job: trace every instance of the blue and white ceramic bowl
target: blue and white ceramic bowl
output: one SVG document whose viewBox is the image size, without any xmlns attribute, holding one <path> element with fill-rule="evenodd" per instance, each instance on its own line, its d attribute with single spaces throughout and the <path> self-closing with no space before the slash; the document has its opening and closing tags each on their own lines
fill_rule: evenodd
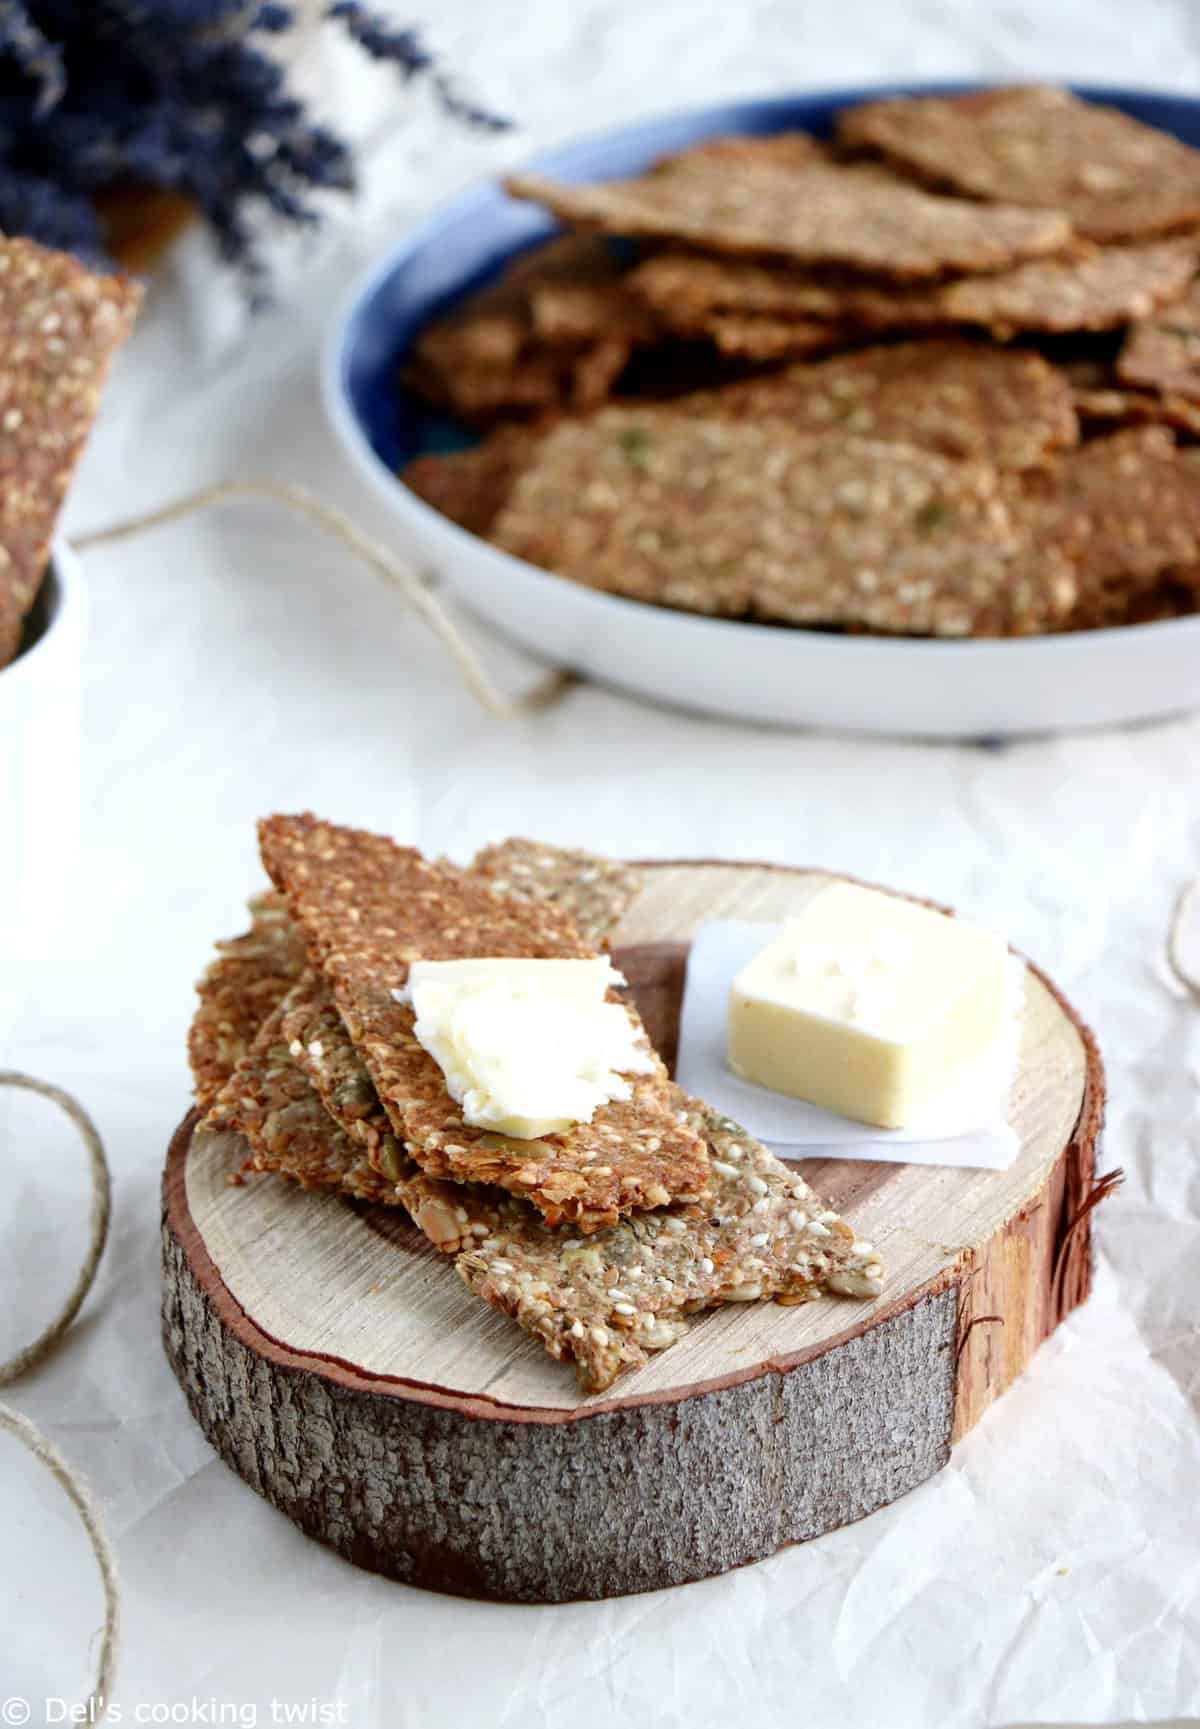
<svg viewBox="0 0 1200 1729">
<path fill-rule="evenodd" d="M 453 429 L 397 385 L 402 360 L 420 326 L 497 273 L 514 254 L 553 230 L 551 218 L 489 182 L 447 203 L 409 233 L 359 281 L 331 331 L 324 358 L 324 397 L 337 437 L 394 515 L 398 540 L 470 607 L 543 659 L 646 697 L 704 711 L 773 724 L 935 737 L 1001 736 L 1149 719 L 1200 705 L 1200 616 L 1115 629 L 1018 640 L 940 641 L 845 637 L 678 613 L 591 591 L 501 552 L 456 526 L 411 493 L 396 476 L 406 459 L 452 441 Z M 636 174 L 657 158 L 708 136 L 802 128 L 825 134 L 841 108 L 884 95 L 968 88 L 962 85 L 856 88 L 718 105 L 632 125 L 540 154 L 529 167 L 568 181 L 592 181 Z M 1117 106 L 1200 147 L 1200 100 L 1148 91 L 1079 87 L 1079 94 Z"/>
</svg>

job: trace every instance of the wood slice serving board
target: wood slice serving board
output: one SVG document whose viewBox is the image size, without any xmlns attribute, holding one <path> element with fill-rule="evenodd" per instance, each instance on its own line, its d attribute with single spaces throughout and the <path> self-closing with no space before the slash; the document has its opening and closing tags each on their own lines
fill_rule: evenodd
<svg viewBox="0 0 1200 1729">
<path fill-rule="evenodd" d="M 698 1579 L 827 1532 L 887 1504 L 931 1476 L 1069 1309 L 1086 1297 L 1090 1276 L 1089 1227 L 1104 1075 L 1091 1035 L 1050 984 L 1031 968 L 1011 1115 L 1023 1150 L 1005 1173 L 828 1160 L 804 1162 L 803 1176 L 883 1252 L 884 1294 L 872 1302 L 832 1298 L 797 1307 L 741 1303 L 698 1318 L 688 1336 L 600 1396 L 580 1396 L 572 1372 L 474 1297 L 399 1213 L 305 1192 L 271 1176 L 229 1185 L 246 1152 L 237 1137 L 197 1135 L 190 1116 L 173 1138 L 164 1180 L 164 1334 L 167 1353 L 202 1429 L 228 1464 L 304 1530 L 358 1564 L 408 1582 L 462 1594 L 542 1602 L 615 1595 Z M 656 1045 L 672 1061 L 689 936 L 715 916 L 780 920 L 828 877 L 760 865 L 676 863 L 649 866 L 645 887 L 612 941 Z"/>
</svg>

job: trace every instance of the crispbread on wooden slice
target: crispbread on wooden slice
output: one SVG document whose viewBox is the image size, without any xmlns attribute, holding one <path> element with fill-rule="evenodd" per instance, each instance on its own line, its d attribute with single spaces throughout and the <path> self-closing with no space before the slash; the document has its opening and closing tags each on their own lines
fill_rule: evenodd
<svg viewBox="0 0 1200 1729">
<path fill-rule="evenodd" d="M 335 1191 L 378 1204 L 401 1205 L 393 1182 L 372 1168 L 365 1151 L 346 1136 L 327 1114 L 303 1069 L 295 1062 L 282 1031 L 283 1003 L 271 1011 L 215 1100 L 204 1121 L 211 1130 L 236 1129 L 247 1141 L 254 1170 L 279 1173 L 309 1189 Z"/>
<path fill-rule="evenodd" d="M 498 893 L 529 902 L 553 904 L 570 915 L 584 940 L 598 943 L 614 928 L 637 897 L 645 874 L 635 866 L 576 849 L 562 848 L 516 837 L 481 848 L 472 861 L 470 871 L 487 879 Z"/>
<path fill-rule="evenodd" d="M 1063 257 L 1031 260 L 994 273 L 914 286 L 869 281 L 833 272 L 671 251 L 646 260 L 631 273 L 630 284 L 673 329 L 708 333 L 727 350 L 766 358 L 810 349 L 823 330 L 826 343 L 854 332 L 976 327 L 1006 336 L 1016 332 L 1060 333 L 1118 328 L 1180 299 L 1195 273 L 1200 243 L 1191 235 L 1127 245 L 1079 249 Z"/>
<path fill-rule="evenodd" d="M 54 528 L 70 482 L 97 413 L 112 358 L 130 331 L 142 290 L 126 278 L 95 274 L 73 257 L 20 238 L 0 238 L 0 667 L 16 653 L 22 620 L 33 603 L 47 563 Z"/>
<path fill-rule="evenodd" d="M 282 896 L 269 891 L 250 901 L 251 929 L 241 936 L 217 943 L 217 954 L 197 986 L 199 1001 L 188 1033 L 188 1052 L 197 1103 L 203 1111 L 208 1109 L 242 1057 L 246 1055 L 260 1027 L 299 976 L 306 963 L 304 945 L 289 916 Z"/>
<path fill-rule="evenodd" d="M 375 1170 L 341 1121 L 357 1109 L 344 1092 L 333 1097 L 342 1119 L 333 1121 L 284 1035 L 282 1007 L 271 1015 L 208 1116 L 208 1129 L 236 1128 L 249 1142 L 254 1169 L 275 1172 L 312 1189 L 330 1189 L 373 1202 L 404 1207 L 430 1242 L 455 1259 L 460 1278 L 486 1301 L 508 1313 L 556 1359 L 574 1362 L 582 1389 L 595 1393 L 683 1335 L 689 1315 L 725 1303 L 771 1299 L 799 1303 L 829 1293 L 865 1297 L 878 1295 L 883 1277 L 878 1256 L 796 1176 L 734 1124 L 672 1086 L 672 1106 L 687 1117 L 711 1153 L 709 1187 L 699 1203 L 633 1214 L 587 1237 L 568 1225 L 548 1226 L 527 1203 L 494 1188 L 433 1179 L 397 1149 L 388 1175 Z"/>
<path fill-rule="evenodd" d="M 936 183 L 979 198 L 1064 211 L 1080 234 L 1103 241 L 1168 232 L 1200 222 L 1200 153 L 1169 134 L 1147 126 L 1116 109 L 1080 99 L 1061 87 L 1022 86 L 959 95 L 889 98 L 845 110 L 838 118 L 837 139 L 844 146 L 870 149 Z"/>
<path fill-rule="evenodd" d="M 1017 480 L 984 463 L 952 461 L 910 445 L 851 437 L 794 433 L 777 420 L 752 423 L 608 408 L 586 422 L 560 424 L 543 439 L 496 524 L 491 539 L 504 550 L 592 587 L 643 601 L 717 615 L 936 635 L 1025 634 L 1052 627 L 1066 615 L 1075 598 L 1075 574 L 1066 548 L 1037 542 Z"/>
<path fill-rule="evenodd" d="M 1078 433 L 1069 381 L 1038 354 L 959 341 L 932 340 L 875 346 L 814 363 L 801 363 L 712 390 L 691 393 L 676 406 L 692 414 L 750 421 L 780 418 L 796 433 L 832 431 L 919 446 L 947 456 L 989 460 L 1002 468 L 1018 470 L 1042 465 L 1054 450 L 1077 443 Z"/>
<path fill-rule="evenodd" d="M 412 1164 L 379 1099 L 373 1081 L 346 1028 L 324 975 L 310 968 L 290 992 L 282 1008 L 281 1035 L 294 1061 L 301 1067 L 332 1121 L 364 1150 L 373 1168 L 395 1182 L 404 1168 Z"/>
<path fill-rule="evenodd" d="M 1020 259 L 1058 252 L 1071 241 L 1070 223 L 1060 214 L 932 196 L 875 165 L 842 165 L 817 158 L 796 163 L 749 159 L 734 163 L 697 151 L 669 160 L 640 178 L 587 185 L 559 183 L 540 175 L 516 174 L 504 182 L 511 195 L 543 204 L 569 225 L 634 237 L 663 239 L 721 253 L 786 258 L 873 271 L 898 280 L 935 277 L 947 271 L 994 271 Z"/>
<path fill-rule="evenodd" d="M 701 1192 L 708 1172 L 703 1142 L 673 1109 L 665 1069 L 630 1078 L 630 1098 L 601 1105 L 590 1122 L 536 1141 L 514 1140 L 465 1124 L 447 1090 L 441 1068 L 415 1039 L 413 1010 L 393 996 L 407 980 L 409 961 L 479 957 L 582 958 L 594 954 L 565 915 L 549 903 L 527 904 L 499 897 L 486 882 L 432 864 L 382 837 L 321 823 L 311 816 L 277 816 L 260 823 L 260 842 L 266 871 L 284 894 L 313 956 L 329 981 L 346 1027 L 360 1052 L 399 1139 L 427 1173 L 461 1182 L 492 1182 L 531 1201 L 550 1221 L 573 1220 L 582 1231 L 598 1229 L 634 1207 L 660 1205 Z M 626 1010 L 640 1031 L 636 1011 Z"/>
<path fill-rule="evenodd" d="M 583 1390 L 602 1392 L 618 1375 L 681 1337 L 690 1314 L 726 1303 L 770 1299 L 798 1303 L 829 1293 L 866 1297 L 879 1295 L 883 1274 L 877 1254 L 796 1175 L 731 1121 L 675 1088 L 676 1103 L 707 1144 L 711 1157 L 711 1186 L 700 1204 L 632 1215 L 590 1238 L 573 1237 L 568 1227 L 546 1228 L 520 1202 L 506 1201 L 486 1235 L 456 1259 L 456 1271 L 469 1287 L 539 1339 L 553 1357 L 573 1361 Z"/>
</svg>

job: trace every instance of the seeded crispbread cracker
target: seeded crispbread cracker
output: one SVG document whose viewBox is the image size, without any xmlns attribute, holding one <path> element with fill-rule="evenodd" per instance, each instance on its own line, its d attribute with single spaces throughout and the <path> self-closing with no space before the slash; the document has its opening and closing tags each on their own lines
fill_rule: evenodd
<svg viewBox="0 0 1200 1729">
<path fill-rule="evenodd" d="M 1077 596 L 1067 625 L 1127 611 L 1137 598 L 1157 589 L 1171 572 L 1198 564 L 1200 555 L 1200 452 L 1179 452 L 1169 431 L 1159 425 L 1126 430 L 1090 441 L 1059 459 L 1042 504 L 1036 507 L 1039 534 L 1047 548 L 1058 538 L 1071 542 L 1077 565 Z"/>
<path fill-rule="evenodd" d="M 0 237 L 0 666 L 13 657 L 19 644 L 21 622 L 33 603 L 47 563 L 53 531 L 70 482 L 97 413 L 112 358 L 130 331 L 141 296 L 141 288 L 124 277 L 97 275 L 71 256 L 26 240 Z"/>
<path fill-rule="evenodd" d="M 368 1071 L 345 1026 L 323 973 L 309 968 L 290 992 L 283 1006 L 280 1033 L 293 1060 L 300 1066 L 332 1121 L 364 1152 L 373 1168 L 395 1184 L 408 1168 L 417 1169 L 399 1141 Z"/>
<path fill-rule="evenodd" d="M 252 928 L 241 936 L 217 943 L 217 954 L 197 986 L 199 1002 L 188 1033 L 188 1052 L 197 1104 L 207 1110 L 241 1058 L 247 1053 L 260 1027 L 300 975 L 306 963 L 305 947 L 289 916 L 282 896 L 269 891 L 250 901 Z"/>
<path fill-rule="evenodd" d="M 396 1182 L 411 1162 L 397 1138 L 368 1072 L 350 1038 L 323 975 L 309 969 L 289 993 L 283 1012 L 282 1031 L 294 1059 L 302 1066 L 328 1112 L 344 1132 L 364 1147 L 373 1166 Z M 549 901 L 571 916 L 585 939 L 598 942 L 619 921 L 640 890 L 643 876 L 633 867 L 579 850 L 560 848 L 528 840 L 512 839 L 483 849 L 469 867 L 474 874 L 487 880 L 495 892 L 530 902 Z"/>
<path fill-rule="evenodd" d="M 453 452 L 423 455 L 410 461 L 401 472 L 400 479 L 425 502 L 471 533 L 485 536 L 507 498 L 513 483 L 535 448 L 539 433 L 522 425 L 503 425 L 494 429 L 478 446 Z"/>
<path fill-rule="evenodd" d="M 637 867 L 577 849 L 562 848 L 527 839 L 514 837 L 482 848 L 471 862 L 471 872 L 488 880 L 497 893 L 526 901 L 556 905 L 571 917 L 585 942 L 598 943 L 618 924 L 643 887 L 644 875 Z"/>
<path fill-rule="evenodd" d="M 538 413 L 561 405 L 583 409 L 605 399 L 638 344 L 651 340 L 657 322 L 643 300 L 627 291 L 621 266 L 601 237 L 563 234 L 518 256 L 497 280 L 421 331 L 409 360 L 408 381 L 420 394 L 470 420 L 486 421 L 500 413 Z"/>
<path fill-rule="evenodd" d="M 467 1285 L 492 1305 L 508 1313 L 556 1359 L 573 1361 L 583 1391 L 598 1392 L 682 1335 L 691 1314 L 729 1302 L 769 1299 L 798 1303 L 830 1292 L 867 1298 L 880 1294 L 883 1268 L 871 1243 L 857 1241 L 849 1225 L 828 1209 L 798 1177 L 734 1123 L 675 1088 L 676 1106 L 706 1143 L 711 1157 L 711 1185 L 701 1204 L 635 1214 L 591 1237 L 572 1236 L 569 1227 L 546 1228 L 517 1202 L 504 1202 L 487 1235 L 458 1256 L 454 1268 Z"/>
<path fill-rule="evenodd" d="M 372 1167 L 365 1151 L 344 1135 L 327 1113 L 303 1069 L 292 1056 L 282 1029 L 286 1003 L 281 1002 L 272 1009 L 211 1105 L 203 1125 L 212 1130 L 235 1130 L 245 1138 L 250 1150 L 250 1166 L 256 1170 L 284 1175 L 307 1189 L 334 1191 L 379 1204 L 402 1205 L 394 1183 Z"/>
<path fill-rule="evenodd" d="M 818 157 L 793 163 L 751 158 L 732 162 L 708 152 L 693 152 L 667 161 L 637 179 L 585 185 L 565 184 L 532 174 L 510 176 L 504 184 L 511 195 L 543 204 L 572 227 L 681 242 L 706 250 L 737 255 L 760 255 L 844 265 L 900 279 L 934 277 L 946 271 L 996 270 L 1019 259 L 1055 253 L 1071 241 L 1070 224 L 1061 215 L 933 196 L 875 165 L 842 165 Z"/>
<path fill-rule="evenodd" d="M 596 1230 L 632 1207 L 660 1205 L 701 1191 L 708 1167 L 702 1143 L 671 1109 L 665 1069 L 630 1078 L 631 1097 L 601 1105 L 591 1122 L 536 1141 L 513 1140 L 463 1123 L 438 1065 L 415 1039 L 413 1010 L 393 999 L 407 979 L 409 961 L 494 956 L 581 958 L 594 954 L 565 915 L 547 902 L 527 904 L 503 898 L 468 873 L 451 872 L 382 837 L 321 823 L 314 818 L 276 816 L 259 824 L 263 861 L 331 985 L 337 1005 L 400 1140 L 427 1173 L 461 1182 L 492 1182 L 530 1200 L 551 1222 L 574 1220 L 582 1230 Z"/>
<path fill-rule="evenodd" d="M 940 635 L 1029 633 L 1057 624 L 1075 601 L 1075 580 L 1065 540 L 1043 548 L 1032 533 L 1018 482 L 987 464 L 952 461 L 912 446 L 850 437 L 801 435 L 775 421 L 751 424 L 608 408 L 586 423 L 564 423 L 546 436 L 494 527 L 492 539 L 505 550 L 587 585 L 640 600 L 712 614 Z"/>
<path fill-rule="evenodd" d="M 771 1299 L 795 1304 L 829 1293 L 867 1298 L 879 1295 L 883 1279 L 879 1256 L 799 1178 L 731 1122 L 672 1086 L 670 1099 L 711 1155 L 709 1185 L 700 1203 L 634 1214 L 587 1237 L 570 1225 L 547 1226 L 527 1203 L 494 1189 L 431 1178 L 398 1150 L 392 1180 L 369 1167 L 362 1149 L 328 1114 L 281 1033 L 282 1010 L 276 1010 L 240 1064 L 205 1126 L 240 1131 L 249 1143 L 254 1169 L 276 1172 L 309 1188 L 335 1190 L 376 1204 L 403 1205 L 431 1244 L 452 1256 L 462 1281 L 486 1301 L 508 1313 L 557 1360 L 573 1361 L 582 1390 L 597 1393 L 684 1334 L 691 1314 L 729 1302 Z"/>
<path fill-rule="evenodd" d="M 919 286 L 867 282 L 831 272 L 670 252 L 645 260 L 632 271 L 629 284 L 671 327 L 687 332 L 705 332 L 728 351 L 770 358 L 814 347 L 822 330 L 826 344 L 857 332 L 976 327 L 1004 336 L 1020 331 L 1054 333 L 1120 328 L 1180 299 L 1194 277 L 1200 245 L 1192 235 L 1129 245 L 1081 249 L 1066 257 L 1027 261 L 996 273 Z M 791 326 L 796 327 L 795 349 L 789 345 Z"/>
<path fill-rule="evenodd" d="M 1200 403 L 1181 396 L 1160 394 L 1156 391 L 1132 389 L 1115 384 L 1080 386 L 1073 390 L 1073 403 L 1081 426 L 1090 434 L 1143 425 L 1162 425 L 1181 433 L 1193 440 L 1200 439 Z"/>
<path fill-rule="evenodd" d="M 837 137 L 842 146 L 872 150 L 929 180 L 977 197 L 1032 207 L 1050 207 L 1066 213 L 1080 234 L 1102 241 L 1171 232 L 1200 222 L 1200 154 L 1170 134 L 1147 126 L 1114 108 L 1083 100 L 1058 87 L 1020 86 L 962 95 L 885 99 L 844 111 L 838 118 Z"/>
<path fill-rule="evenodd" d="M 1128 333 L 1116 363 L 1118 376 L 1126 384 L 1148 388 L 1192 400 L 1200 400 L 1200 282 L 1193 282 L 1186 295 L 1158 315 L 1135 323 Z"/>
<path fill-rule="evenodd" d="M 954 457 L 987 459 L 1002 468 L 1018 470 L 1042 464 L 1053 450 L 1075 444 L 1079 435 L 1067 378 L 1038 354 L 960 341 L 929 341 L 874 346 L 814 363 L 796 365 L 683 398 L 678 405 L 699 416 L 724 416 L 741 421 L 783 420 L 794 432 L 839 432 L 914 445 Z"/>
</svg>

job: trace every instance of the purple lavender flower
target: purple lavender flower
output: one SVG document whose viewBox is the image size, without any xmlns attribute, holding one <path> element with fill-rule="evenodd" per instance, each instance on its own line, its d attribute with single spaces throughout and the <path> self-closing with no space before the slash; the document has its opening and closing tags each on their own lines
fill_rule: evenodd
<svg viewBox="0 0 1200 1729">
<path fill-rule="evenodd" d="M 354 184 L 354 163 L 345 141 L 313 120 L 289 89 L 285 71 L 260 45 L 260 39 L 288 30 L 295 21 L 295 5 L 274 0 L 247 5 L 246 0 L 0 0 L 0 228 L 72 250 L 94 262 L 103 258 L 103 238 L 91 201 L 105 189 L 140 185 L 177 191 L 193 201 L 206 219 L 223 256 L 241 270 L 255 295 L 263 291 L 263 269 L 255 241 L 257 221 L 264 211 L 295 225 L 315 221 L 312 194 L 320 190 L 350 191 Z M 355 0 L 330 0 L 324 16 L 406 81 L 427 77 L 447 110 L 469 125 L 491 128 L 504 124 L 464 100 L 437 68 L 415 30 L 398 28 Z"/>
</svg>

